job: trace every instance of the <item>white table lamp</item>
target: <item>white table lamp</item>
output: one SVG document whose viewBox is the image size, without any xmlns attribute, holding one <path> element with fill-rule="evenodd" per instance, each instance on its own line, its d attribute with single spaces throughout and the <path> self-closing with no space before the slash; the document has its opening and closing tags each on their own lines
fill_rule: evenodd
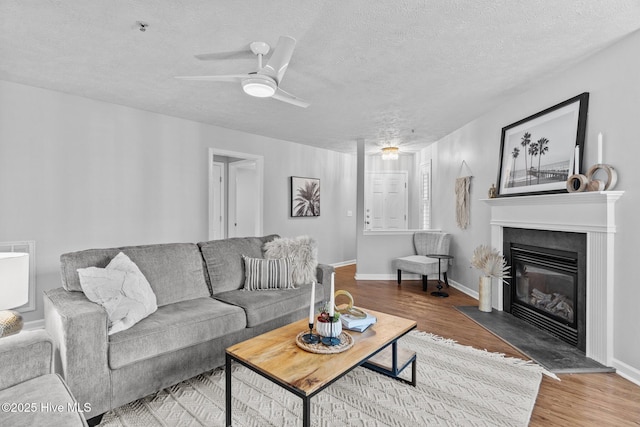
<svg viewBox="0 0 640 427">
<path fill-rule="evenodd" d="M 18 312 L 9 310 L 23 305 L 28 302 L 29 279 L 29 254 L 25 253 L 11 252 L 4 252 L 0 254 L 0 311 L 0 338 L 17 333 L 22 329 L 23 323 L 22 316 Z"/>
</svg>

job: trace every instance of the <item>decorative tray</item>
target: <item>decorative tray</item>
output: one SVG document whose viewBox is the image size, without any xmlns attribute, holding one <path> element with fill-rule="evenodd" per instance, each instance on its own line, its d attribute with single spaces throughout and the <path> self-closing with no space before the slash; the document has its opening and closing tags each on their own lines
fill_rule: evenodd
<svg viewBox="0 0 640 427">
<path fill-rule="evenodd" d="M 299 333 L 296 338 L 296 344 L 302 349 L 311 353 L 326 354 L 334 354 L 346 351 L 354 345 L 354 340 L 351 335 L 343 331 L 338 338 L 339 338 L 340 342 L 338 345 L 328 346 L 320 342 L 315 344 L 310 344 L 306 343 L 302 340 L 302 336 L 308 333 L 308 331 L 304 331 Z"/>
</svg>

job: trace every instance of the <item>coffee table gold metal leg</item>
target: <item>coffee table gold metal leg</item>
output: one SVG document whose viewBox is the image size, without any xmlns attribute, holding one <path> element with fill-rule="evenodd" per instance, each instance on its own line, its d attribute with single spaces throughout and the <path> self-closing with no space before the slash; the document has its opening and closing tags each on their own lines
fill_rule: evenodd
<svg viewBox="0 0 640 427">
<path fill-rule="evenodd" d="M 225 370 L 225 378 L 226 382 L 225 385 L 226 422 L 226 426 L 231 427 L 232 425 L 232 408 L 231 401 L 232 403 L 231 384 L 232 377 L 231 372 L 231 357 L 226 353 Z"/>
</svg>

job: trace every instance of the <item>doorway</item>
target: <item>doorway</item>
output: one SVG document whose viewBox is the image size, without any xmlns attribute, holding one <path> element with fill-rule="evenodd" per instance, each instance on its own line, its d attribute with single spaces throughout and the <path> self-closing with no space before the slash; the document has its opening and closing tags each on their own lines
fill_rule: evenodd
<svg viewBox="0 0 640 427">
<path fill-rule="evenodd" d="M 209 240 L 233 237 L 261 236 L 263 232 L 263 157 L 255 155 L 224 150 L 209 149 Z"/>
</svg>

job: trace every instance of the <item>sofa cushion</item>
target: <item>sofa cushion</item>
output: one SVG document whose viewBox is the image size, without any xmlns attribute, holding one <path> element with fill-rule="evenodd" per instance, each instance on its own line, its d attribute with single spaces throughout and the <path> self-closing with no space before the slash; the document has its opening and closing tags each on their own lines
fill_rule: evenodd
<svg viewBox="0 0 640 427">
<path fill-rule="evenodd" d="M 197 245 L 193 244 L 171 243 L 173 244 L 161 244 L 102 249 L 91 249 L 61 255 L 61 270 L 63 287 L 67 290 L 76 291 L 82 291 L 77 271 L 78 268 L 95 267 L 103 268 L 120 252 L 126 254 L 139 268 L 150 284 L 156 296 L 158 307 L 191 299 L 210 296 L 205 279 L 201 256 Z"/>
<path fill-rule="evenodd" d="M 263 290 L 288 289 L 293 288 L 291 258 L 273 259 L 252 258 L 242 255 L 245 271 L 245 281 L 243 289 L 248 291 Z"/>
<path fill-rule="evenodd" d="M 246 328 L 246 321 L 245 314 L 241 308 L 207 297 L 179 302 L 161 307 L 154 313 L 127 330 L 111 335 L 109 342 L 109 365 L 111 369 L 117 369 L 123 366 L 207 341 Z"/>
<path fill-rule="evenodd" d="M 124 253 L 120 252 L 105 268 L 91 267 L 78 270 L 81 285 L 86 296 L 91 301 L 101 305 L 106 309 L 109 320 L 109 335 L 129 328 L 158 309 L 155 295 L 148 282 L 139 269 Z"/>
<path fill-rule="evenodd" d="M 245 279 L 244 268 L 242 259 L 242 255 L 254 258 L 264 258 L 262 248 L 265 243 L 274 239 L 278 235 L 272 235 L 263 237 L 255 237 L 233 238 L 203 242 L 198 243 L 204 259 L 208 273 L 210 287 L 212 295 L 223 292 L 241 289 L 244 285 Z"/>
<path fill-rule="evenodd" d="M 23 410 L 9 411 L 0 411 L 0 426 L 24 427 L 41 426 L 56 427 L 85 426 L 87 425 L 81 411 L 91 408 L 78 405 L 63 380 L 57 374 L 47 374 L 21 383 L 9 388 L 0 391 L 0 402 L 18 403 Z M 68 410 L 76 408 L 79 410 Z"/>
<path fill-rule="evenodd" d="M 309 284 L 317 279 L 316 269 L 318 264 L 317 257 L 317 245 L 315 240 L 309 236 L 299 236 L 294 238 L 277 238 L 264 244 L 265 258 L 273 259 L 288 258 L 292 258 L 292 277 L 294 285 Z"/>
<path fill-rule="evenodd" d="M 251 292 L 243 290 L 237 290 L 220 293 L 214 296 L 221 301 L 238 306 L 243 308 L 246 314 L 246 319 L 247 327 L 254 327 L 287 314 L 305 307 L 309 308 L 311 285 L 304 284 L 297 288 L 282 290 L 271 290 L 267 292 Z M 323 285 L 316 286 L 315 302 L 318 303 L 324 299 L 324 294 Z"/>
</svg>

